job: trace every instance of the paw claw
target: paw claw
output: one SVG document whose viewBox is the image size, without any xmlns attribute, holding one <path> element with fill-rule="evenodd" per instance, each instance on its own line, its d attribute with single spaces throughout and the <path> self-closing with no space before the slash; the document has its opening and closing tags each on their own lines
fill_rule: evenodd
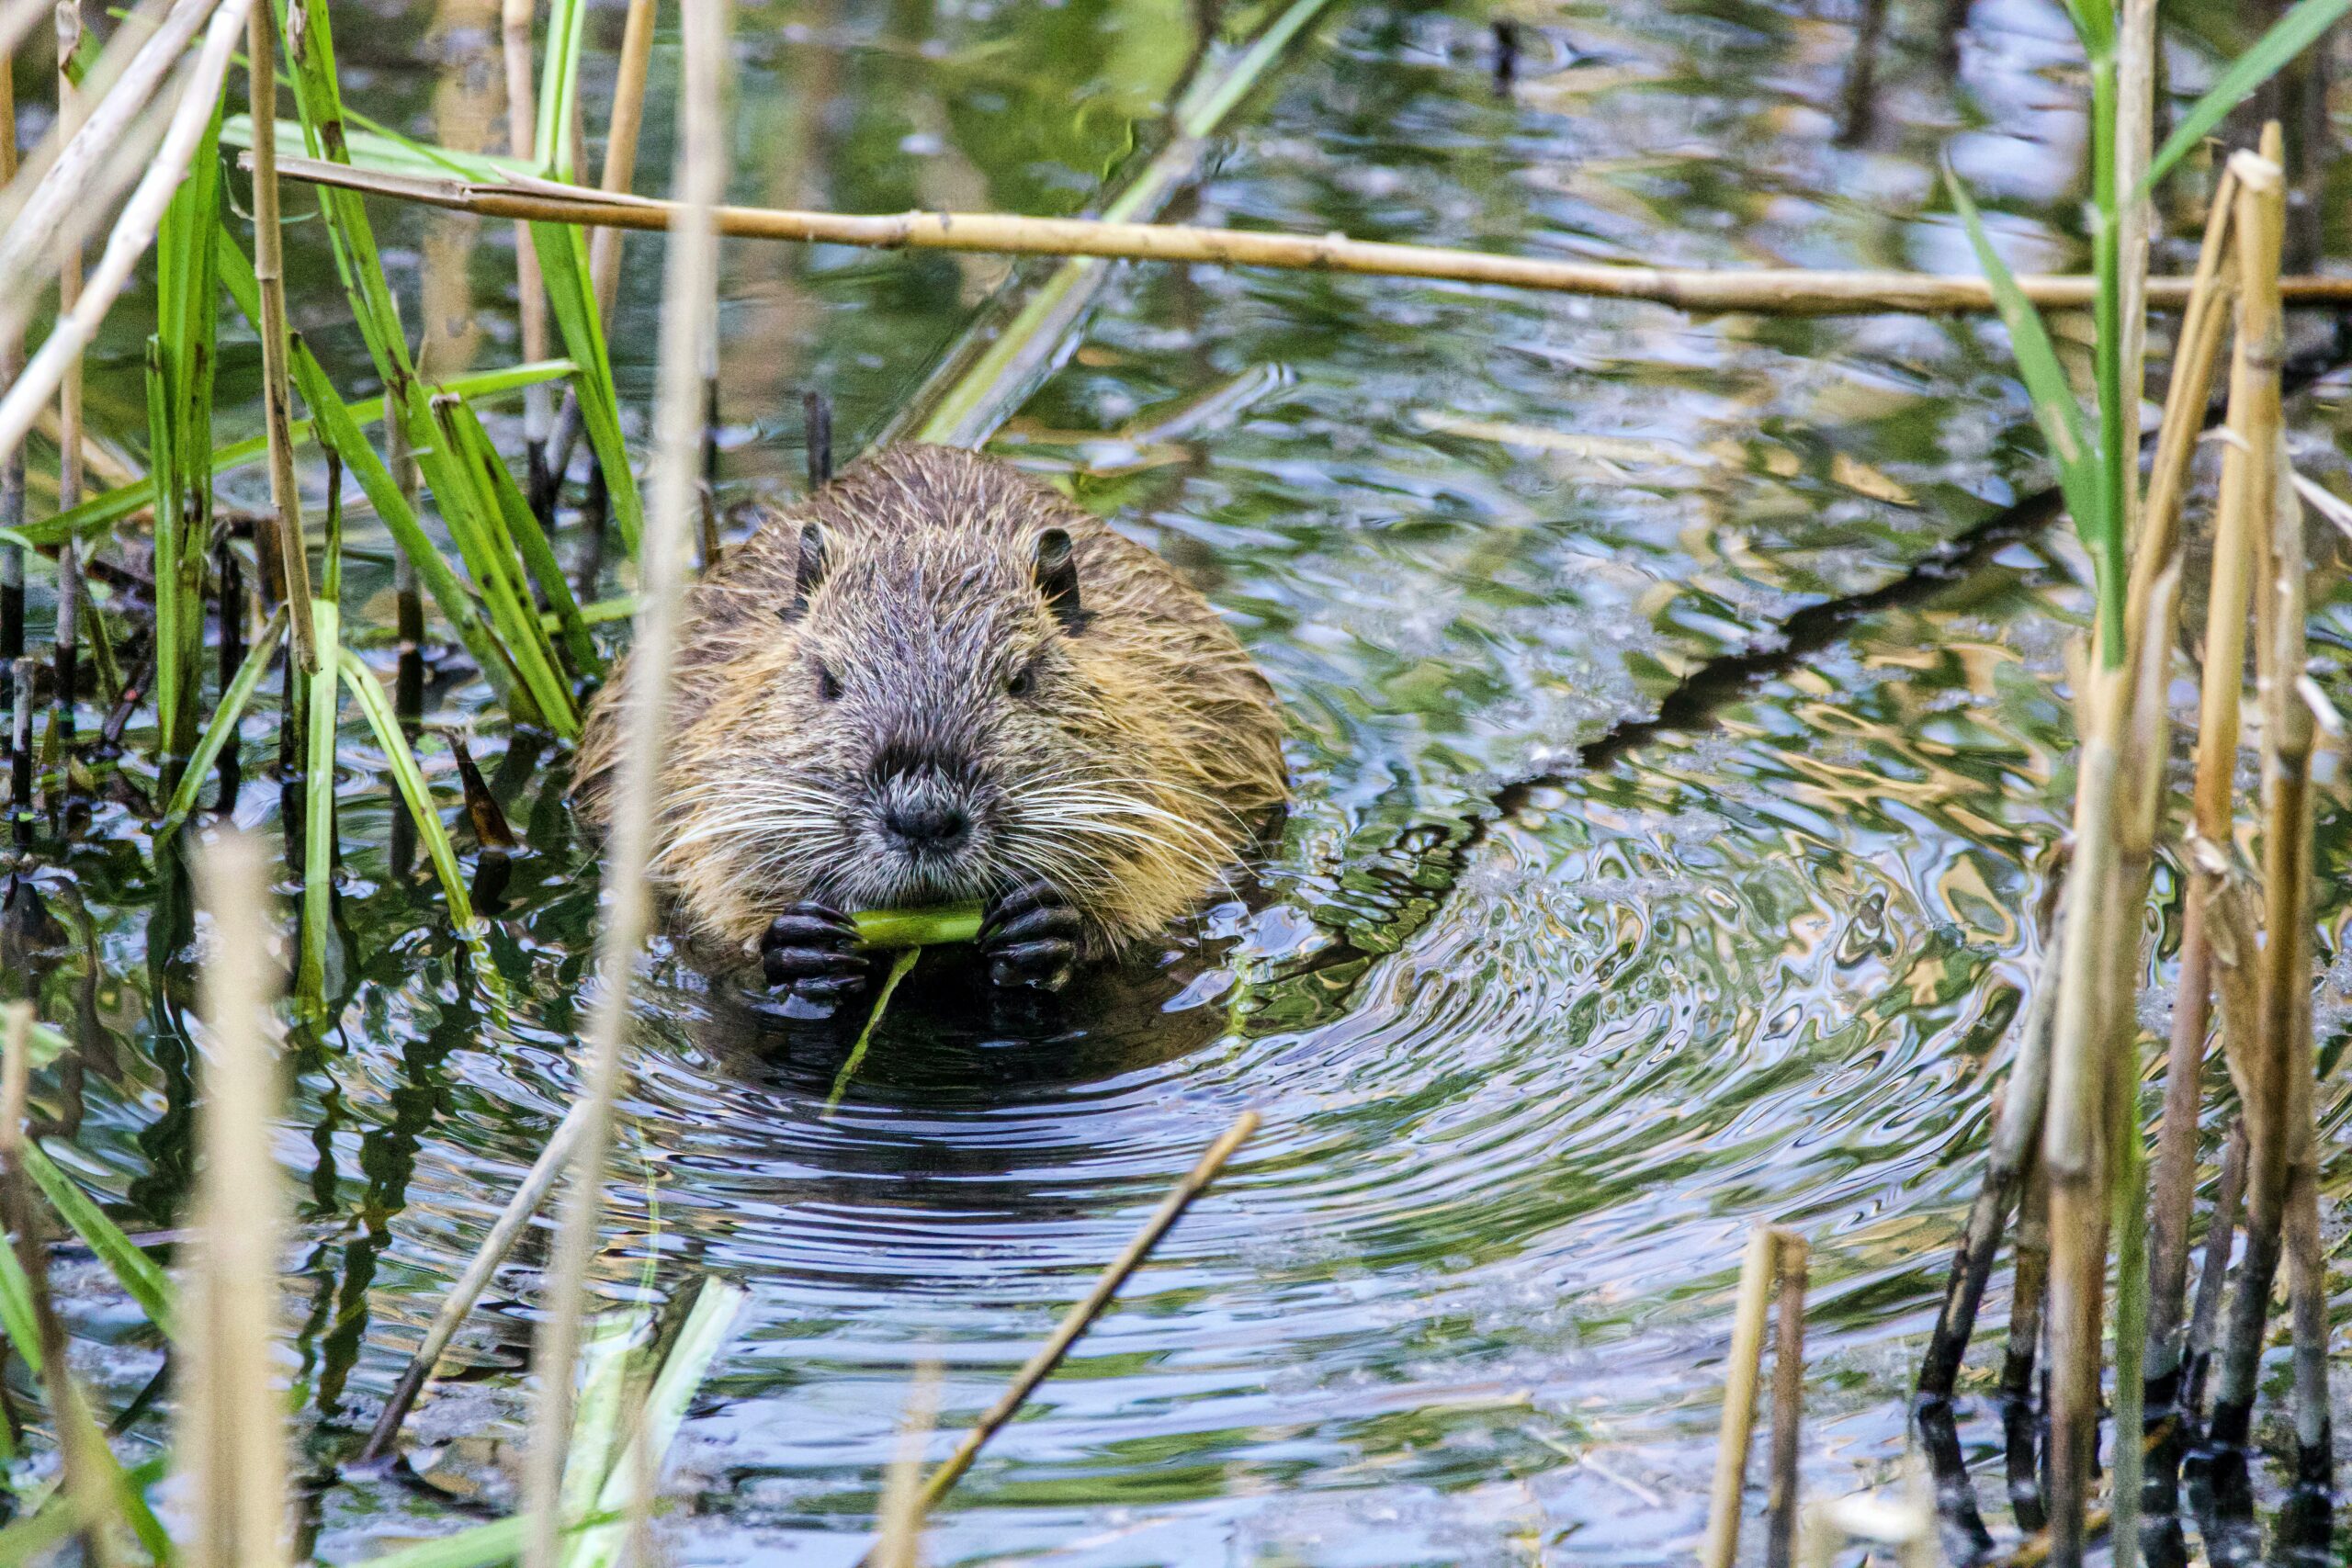
<svg viewBox="0 0 2352 1568">
<path fill-rule="evenodd" d="M 871 977 L 871 960 L 854 949 L 856 934 L 854 923 L 838 910 L 816 902 L 801 902 L 789 907 L 774 919 L 761 942 L 763 968 L 768 983 L 806 1001 L 827 1002 L 864 988 Z"/>
<path fill-rule="evenodd" d="M 1069 981 L 1083 927 L 1080 916 L 1050 884 L 1038 877 L 1015 886 L 989 902 L 978 941 L 989 962 L 991 983 L 999 987 L 1057 991 Z"/>
</svg>

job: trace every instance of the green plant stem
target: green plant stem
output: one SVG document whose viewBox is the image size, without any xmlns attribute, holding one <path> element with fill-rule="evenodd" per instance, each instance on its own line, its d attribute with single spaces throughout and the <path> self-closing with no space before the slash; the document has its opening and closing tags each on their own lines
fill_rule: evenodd
<svg viewBox="0 0 2352 1568">
<path fill-rule="evenodd" d="M 276 609 L 260 637 L 254 642 L 207 724 L 173 793 L 154 836 L 159 844 L 175 833 L 194 809 L 205 778 L 234 733 L 254 694 L 275 657 L 288 615 L 283 604 Z"/>
</svg>

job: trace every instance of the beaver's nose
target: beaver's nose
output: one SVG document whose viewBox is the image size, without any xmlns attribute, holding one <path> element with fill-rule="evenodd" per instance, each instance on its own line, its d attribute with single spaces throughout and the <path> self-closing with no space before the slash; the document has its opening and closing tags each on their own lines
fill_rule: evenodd
<svg viewBox="0 0 2352 1568">
<path fill-rule="evenodd" d="M 961 840 L 970 829 L 967 814 L 955 806 L 933 801 L 894 807 L 884 813 L 884 827 L 910 848 L 926 849 L 947 848 Z"/>
</svg>

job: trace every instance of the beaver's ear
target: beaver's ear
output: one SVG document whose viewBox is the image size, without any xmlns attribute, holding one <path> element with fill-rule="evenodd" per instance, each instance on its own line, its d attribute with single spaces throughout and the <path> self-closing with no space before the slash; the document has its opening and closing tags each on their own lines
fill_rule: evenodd
<svg viewBox="0 0 2352 1568">
<path fill-rule="evenodd" d="M 779 613 L 786 624 L 797 619 L 806 610 L 809 597 L 821 583 L 826 563 L 826 542 L 822 529 L 815 521 L 804 525 L 799 536 L 793 598 Z"/>
<path fill-rule="evenodd" d="M 1081 630 L 1090 617 L 1081 606 L 1073 542 L 1066 530 L 1049 527 L 1037 538 L 1035 568 L 1036 583 L 1047 604 L 1067 633 L 1075 635 Z"/>
</svg>

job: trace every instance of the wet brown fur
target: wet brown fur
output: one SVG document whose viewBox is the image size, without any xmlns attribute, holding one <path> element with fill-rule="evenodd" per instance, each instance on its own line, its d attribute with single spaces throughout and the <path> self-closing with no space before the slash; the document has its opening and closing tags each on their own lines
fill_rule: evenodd
<svg viewBox="0 0 2352 1568">
<path fill-rule="evenodd" d="M 1022 874 L 1044 874 L 1084 917 L 1090 955 L 1107 953 L 1197 908 L 1247 849 L 1258 821 L 1286 796 L 1280 711 L 1271 689 L 1205 600 L 1157 557 L 1058 495 L 1000 463 L 945 447 L 899 446 L 855 466 L 807 502 L 770 518 L 688 592 L 656 835 L 655 875 L 693 932 L 750 945 L 785 906 L 811 897 L 847 910 L 982 897 Z M 908 750 L 968 758 L 989 852 L 950 876 L 910 879 L 879 852 L 868 797 L 879 758 Z M 625 660 L 592 705 L 576 766 L 575 796 L 598 819 L 617 743 Z M 1057 621 L 1036 581 L 1036 539 L 1054 526 L 1071 536 L 1085 619 L 1074 632 Z M 814 520 L 825 531 L 825 573 L 803 610 L 787 622 L 803 524 Z M 821 695 L 820 666 L 839 682 L 834 701 Z M 1035 690 L 1016 696 L 1008 684 L 1025 669 Z"/>
</svg>

